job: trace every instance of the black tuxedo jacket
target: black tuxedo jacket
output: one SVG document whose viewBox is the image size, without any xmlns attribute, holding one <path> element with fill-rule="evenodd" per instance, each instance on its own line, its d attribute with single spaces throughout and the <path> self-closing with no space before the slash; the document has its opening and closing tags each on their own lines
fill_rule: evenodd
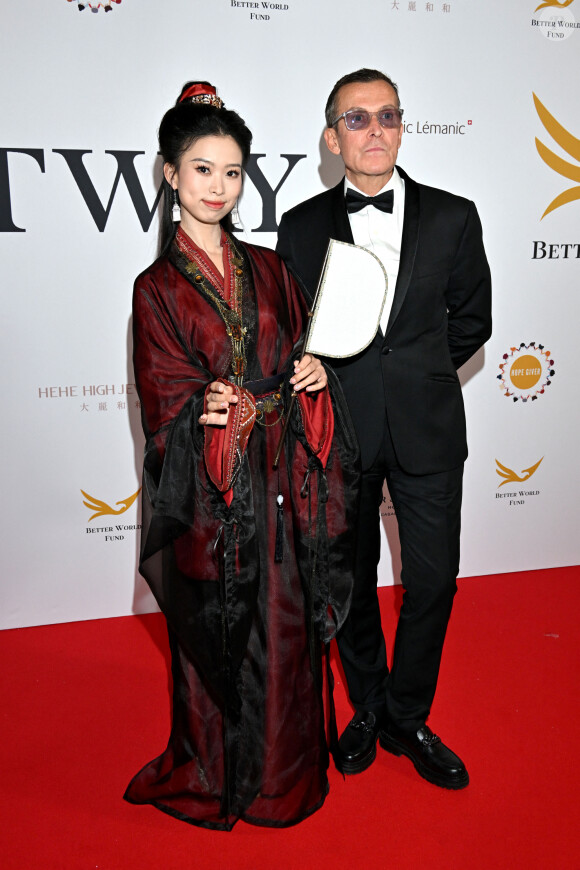
<svg viewBox="0 0 580 870">
<path fill-rule="evenodd" d="M 459 466 L 467 456 L 464 407 L 457 370 L 481 347 L 491 334 L 491 277 L 483 245 L 480 221 L 474 204 L 469 200 L 417 183 L 398 167 L 405 184 L 405 206 L 400 265 L 386 334 L 379 331 L 371 345 L 356 357 L 324 360 L 334 368 L 341 382 L 359 441 L 363 468 L 368 468 L 376 456 L 383 436 L 386 415 L 397 458 L 404 471 L 413 474 L 437 473 Z M 337 186 L 302 203 L 284 214 L 280 223 L 277 250 L 301 282 L 309 303 L 316 290 L 329 238 L 352 243 L 353 239 L 344 199 L 344 181 Z M 364 288 L 353 287 L 364 305 Z"/>
</svg>

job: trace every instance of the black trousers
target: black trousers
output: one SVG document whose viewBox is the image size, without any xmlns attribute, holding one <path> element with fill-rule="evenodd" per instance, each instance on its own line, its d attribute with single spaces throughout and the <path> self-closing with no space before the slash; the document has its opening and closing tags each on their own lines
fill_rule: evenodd
<svg viewBox="0 0 580 870">
<path fill-rule="evenodd" d="M 381 450 L 370 468 L 362 474 L 360 505 L 358 517 L 354 589 L 350 613 L 337 641 L 352 704 L 359 710 L 372 710 L 402 729 L 417 730 L 428 717 L 435 692 L 445 635 L 455 593 L 458 569 L 463 465 L 448 472 L 426 475 L 411 475 L 402 470 L 397 461 L 387 424 Z M 398 522 L 401 548 L 403 600 L 396 633 L 393 660 L 388 668 L 377 593 L 377 568 L 380 552 L 380 510 L 384 480 L 386 479 Z"/>
</svg>

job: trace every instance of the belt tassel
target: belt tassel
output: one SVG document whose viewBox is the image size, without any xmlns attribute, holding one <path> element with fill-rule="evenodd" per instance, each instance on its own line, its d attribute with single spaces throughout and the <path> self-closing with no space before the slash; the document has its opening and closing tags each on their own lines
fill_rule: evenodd
<svg viewBox="0 0 580 870">
<path fill-rule="evenodd" d="M 279 492 L 277 499 L 277 513 L 276 528 L 275 551 L 275 562 L 279 563 L 283 561 L 283 548 L 284 534 L 283 517 L 284 513 L 283 504 L 284 499 L 282 494 Z"/>
</svg>

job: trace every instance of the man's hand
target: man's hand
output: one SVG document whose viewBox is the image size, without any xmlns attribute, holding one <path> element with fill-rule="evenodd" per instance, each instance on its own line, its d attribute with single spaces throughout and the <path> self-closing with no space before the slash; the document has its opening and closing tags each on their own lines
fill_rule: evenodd
<svg viewBox="0 0 580 870">
<path fill-rule="evenodd" d="M 232 386 L 216 381 L 211 384 L 209 393 L 207 395 L 207 413 L 202 414 L 199 419 L 199 423 L 203 425 L 210 425 L 225 426 L 228 420 L 229 410 L 230 405 L 238 403 L 238 397 L 235 393 Z"/>
<path fill-rule="evenodd" d="M 293 385 L 296 392 L 303 389 L 308 392 L 318 391 L 324 389 L 327 385 L 327 375 L 325 370 L 319 359 L 307 353 L 300 361 L 294 361 L 294 374 L 290 381 Z"/>
</svg>

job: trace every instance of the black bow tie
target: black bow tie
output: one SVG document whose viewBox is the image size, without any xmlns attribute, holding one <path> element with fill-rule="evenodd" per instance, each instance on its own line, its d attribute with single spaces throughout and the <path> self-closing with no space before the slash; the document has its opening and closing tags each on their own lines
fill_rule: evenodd
<svg viewBox="0 0 580 870">
<path fill-rule="evenodd" d="M 393 213 L 394 192 L 392 189 L 382 193 L 374 197 L 365 196 L 350 188 L 348 188 L 345 195 L 346 205 L 348 213 L 354 213 L 360 211 L 368 205 L 371 205 L 383 212 L 388 213 Z"/>
</svg>

